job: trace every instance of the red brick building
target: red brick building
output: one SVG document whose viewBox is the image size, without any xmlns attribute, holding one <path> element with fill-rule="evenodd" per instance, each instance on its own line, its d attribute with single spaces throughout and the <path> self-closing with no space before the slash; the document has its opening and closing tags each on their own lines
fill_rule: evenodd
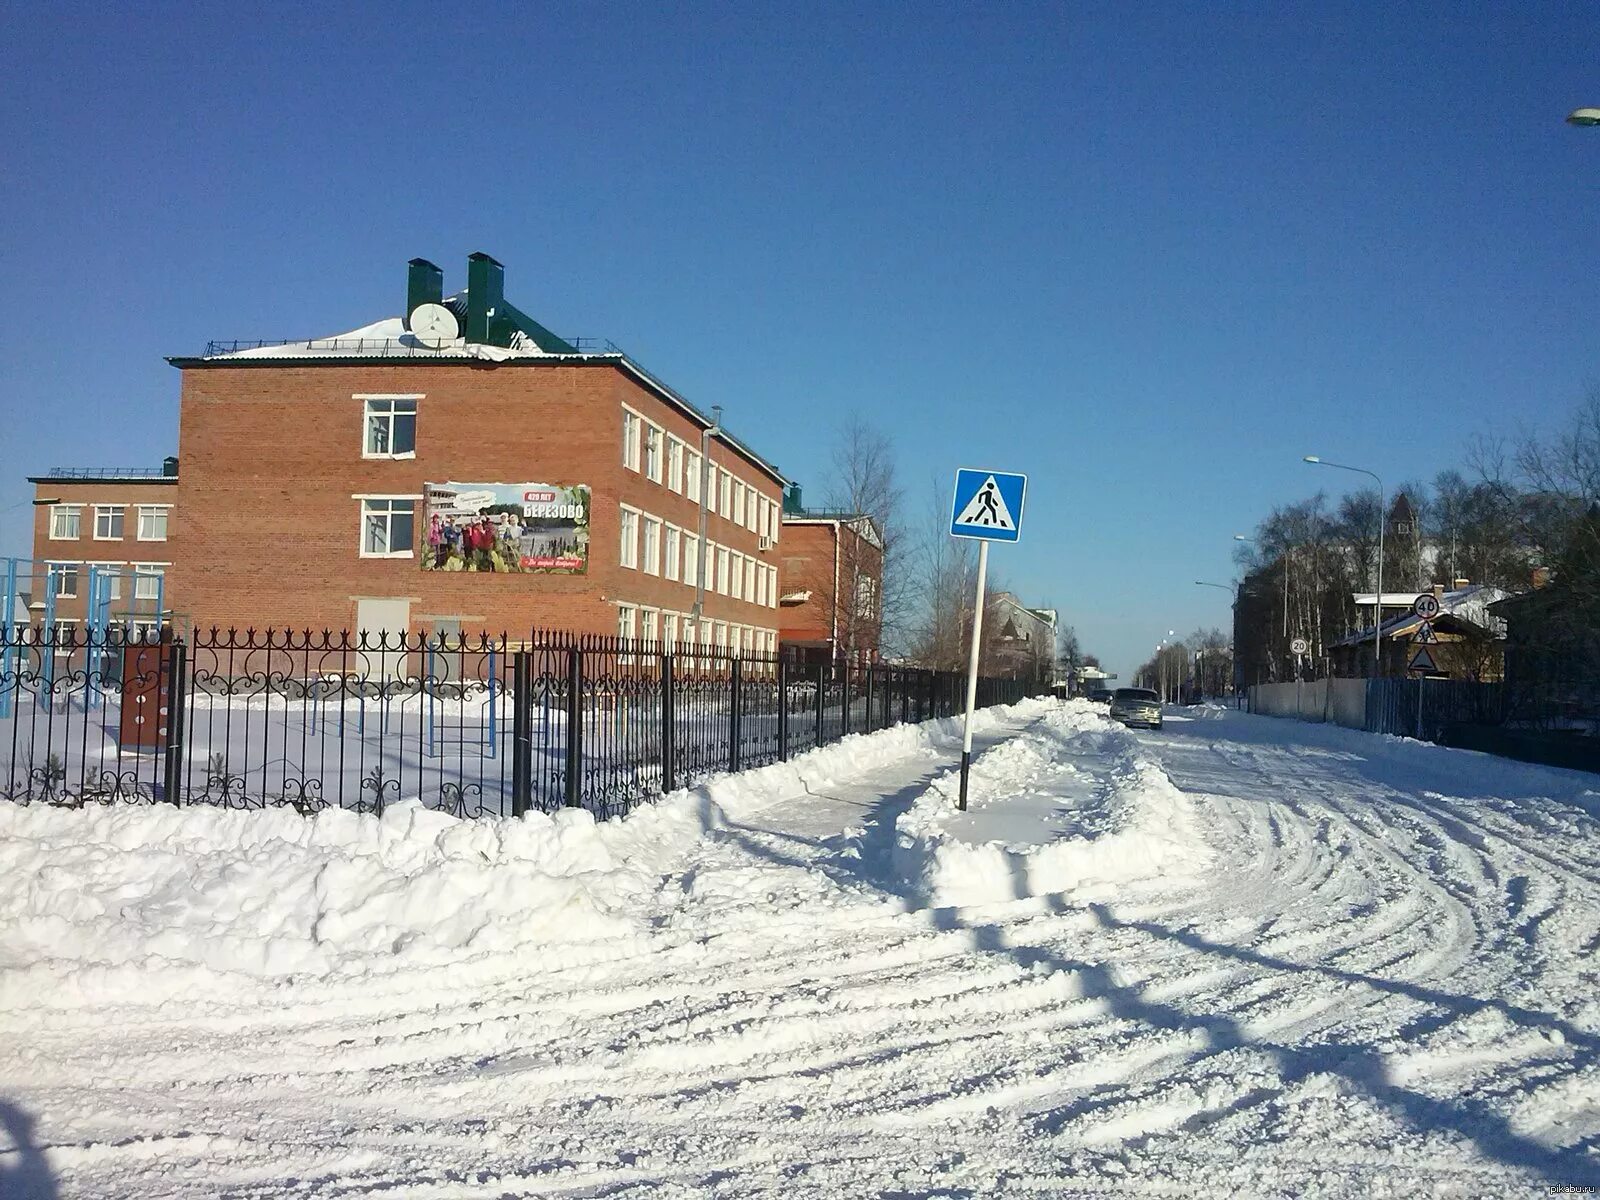
<svg viewBox="0 0 1600 1200">
<path fill-rule="evenodd" d="M 873 519 L 861 514 L 804 510 L 797 484 L 787 494 L 782 520 L 783 544 L 780 640 L 786 654 L 806 666 L 841 659 L 860 665 L 879 661 L 882 626 L 883 539 Z"/>
<path fill-rule="evenodd" d="M 170 605 L 195 625 L 509 633 L 540 627 L 773 651 L 779 622 L 777 554 L 783 479 L 778 470 L 617 349 L 587 350 L 554 335 L 504 300 L 502 265 L 482 254 L 469 258 L 467 289 L 445 298 L 440 269 L 420 258 L 409 265 L 405 318 L 390 318 L 332 338 L 293 344 L 212 347 L 204 357 L 169 359 L 182 373 L 179 446 L 183 464 L 171 543 Z"/>
<path fill-rule="evenodd" d="M 178 460 L 170 457 L 159 468 L 57 468 L 44 475 L 28 477 L 34 488 L 33 568 L 20 572 L 12 599 L 13 624 L 41 624 L 50 619 L 65 631 L 82 625 L 89 615 L 91 567 L 105 580 L 103 596 L 110 618 L 155 626 L 166 608 L 166 578 L 172 562 L 171 547 L 172 516 L 178 481 Z"/>
</svg>

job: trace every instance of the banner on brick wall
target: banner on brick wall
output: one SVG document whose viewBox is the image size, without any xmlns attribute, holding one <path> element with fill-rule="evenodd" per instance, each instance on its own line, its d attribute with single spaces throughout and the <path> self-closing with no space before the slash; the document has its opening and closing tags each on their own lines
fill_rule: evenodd
<svg viewBox="0 0 1600 1200">
<path fill-rule="evenodd" d="M 466 483 L 453 481 L 427 484 L 421 560 L 423 571 L 586 574 L 589 548 L 590 488 L 586 485 L 559 485 L 544 483 Z"/>
</svg>

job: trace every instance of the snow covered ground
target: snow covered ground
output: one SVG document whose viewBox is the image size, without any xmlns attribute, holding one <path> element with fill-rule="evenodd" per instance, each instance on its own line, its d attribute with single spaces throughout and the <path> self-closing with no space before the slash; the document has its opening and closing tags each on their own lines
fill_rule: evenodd
<svg viewBox="0 0 1600 1200">
<path fill-rule="evenodd" d="M 614 824 L 578 815 L 467 823 L 404 807 L 385 816 L 0 807 L 0 1196 L 594 1196 L 1531 1195 L 1560 1184 L 1600 1184 L 1600 778 L 1332 728 L 1210 710 L 1174 710 L 1161 734 L 1129 734 L 1080 703 L 1032 702 L 985 716 L 968 813 L 953 811 L 954 725 L 896 728 L 679 795 Z"/>
</svg>

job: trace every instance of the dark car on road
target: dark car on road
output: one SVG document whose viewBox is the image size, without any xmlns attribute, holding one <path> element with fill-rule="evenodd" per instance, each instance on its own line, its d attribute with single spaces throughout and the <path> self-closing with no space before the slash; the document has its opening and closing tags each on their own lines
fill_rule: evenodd
<svg viewBox="0 0 1600 1200">
<path fill-rule="evenodd" d="M 1163 723 L 1160 696 L 1153 690 L 1134 688 L 1120 688 L 1113 694 L 1109 715 L 1129 727 L 1140 725 L 1157 730 L 1162 729 Z"/>
<path fill-rule="evenodd" d="M 1086 692 L 1086 698 L 1090 701 L 1095 703 L 1110 704 L 1113 694 L 1110 689 L 1102 688 L 1096 688 Z"/>
</svg>

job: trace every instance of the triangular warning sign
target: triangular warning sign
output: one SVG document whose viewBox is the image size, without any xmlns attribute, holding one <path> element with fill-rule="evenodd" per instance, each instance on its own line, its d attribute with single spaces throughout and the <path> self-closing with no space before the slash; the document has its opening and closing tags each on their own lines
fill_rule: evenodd
<svg viewBox="0 0 1600 1200">
<path fill-rule="evenodd" d="M 1412 644 L 1435 644 L 1438 640 L 1431 623 L 1423 621 L 1411 638 Z"/>
<path fill-rule="evenodd" d="M 1408 669 L 1413 672 L 1430 673 L 1437 671 L 1435 660 L 1426 646 L 1420 646 L 1410 661 Z"/>
<path fill-rule="evenodd" d="M 1010 531 L 1016 530 L 1016 523 L 1001 493 L 994 476 L 990 474 L 955 519 L 954 524 Z"/>
</svg>

